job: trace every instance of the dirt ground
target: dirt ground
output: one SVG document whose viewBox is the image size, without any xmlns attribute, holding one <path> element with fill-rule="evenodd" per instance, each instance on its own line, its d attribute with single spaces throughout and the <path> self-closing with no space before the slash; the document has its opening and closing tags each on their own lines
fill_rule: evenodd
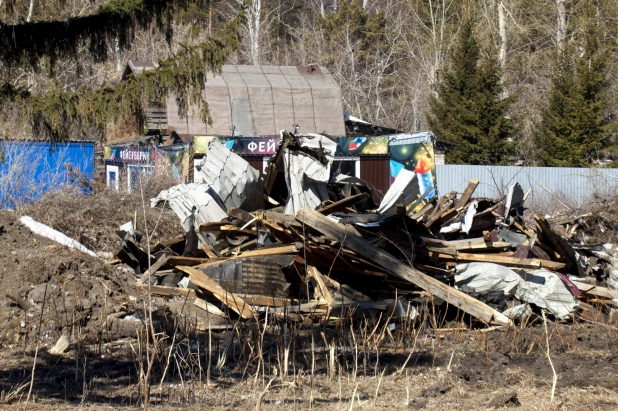
<svg viewBox="0 0 618 411">
<path fill-rule="evenodd" d="M 553 372 L 543 348 L 544 332 L 541 326 L 510 334 L 504 331 L 482 333 L 470 331 L 428 336 L 418 343 L 405 369 L 401 368 L 410 352 L 382 353 L 377 365 L 375 353 L 369 355 L 367 368 L 360 366 L 356 379 L 349 373 L 339 372 L 331 379 L 319 364 L 313 378 L 306 364 L 299 363 L 294 376 L 274 379 L 262 399 L 262 410 L 303 409 L 348 410 L 354 393 L 353 409 L 462 409 L 516 408 L 526 410 L 562 409 L 567 410 L 601 409 L 612 410 L 618 408 L 618 370 L 616 366 L 615 331 L 596 325 L 550 325 L 551 359 L 558 375 L 554 402 L 550 403 Z M 109 345 L 100 352 L 91 352 L 85 368 L 76 370 L 75 350 L 58 357 L 40 351 L 31 409 L 89 408 L 93 409 L 134 408 L 139 402 L 139 388 L 136 380 L 137 370 L 130 347 Z M 152 399 L 154 409 L 202 409 L 206 406 L 212 410 L 255 409 L 257 401 L 272 375 L 238 378 L 234 374 L 211 377 L 207 385 L 205 370 L 200 374 L 168 377 L 162 385 L 154 384 Z M 28 382 L 34 353 L 16 347 L 1 350 L 2 366 L 0 385 L 5 394 L 21 383 Z M 16 397 L 23 403 L 27 387 Z M 346 362 L 345 354 L 336 356 L 339 363 Z M 529 350 L 516 352 L 517 346 Z M 82 381 L 82 370 L 87 378 Z"/>
<path fill-rule="evenodd" d="M 417 409 L 454 410 L 514 408 L 525 410 L 551 410 L 618 409 L 618 330 L 615 326 L 582 322 L 571 324 L 548 323 L 548 337 L 541 322 L 526 328 L 488 331 L 460 329 L 456 324 L 448 324 L 449 329 L 438 332 L 424 327 L 414 339 L 385 341 L 379 347 L 356 346 L 337 339 L 335 330 L 317 327 L 310 337 L 296 339 L 288 363 L 288 375 L 282 378 L 282 328 L 274 328 L 265 334 L 263 346 L 256 342 L 261 336 L 249 328 L 214 332 L 196 332 L 194 325 L 199 312 L 179 296 L 172 301 L 153 298 L 154 320 L 162 349 L 153 369 L 151 404 L 153 409 L 238 410 L 255 409 L 261 396 L 261 410 L 334 410 Z M 26 408 L 39 410 L 80 409 L 134 409 L 142 406 L 138 375 L 144 358 L 140 353 L 145 300 L 134 288 L 135 278 L 130 268 L 108 264 L 35 235 L 17 222 L 18 213 L 1 211 L 0 220 L 0 410 L 24 406 L 28 394 L 35 354 L 37 358 L 31 395 Z M 54 355 L 47 352 L 64 332 L 72 343 L 64 354 Z M 334 374 L 330 377 L 328 341 L 334 341 Z M 112 239 L 90 243 L 113 250 Z M 552 403 L 552 363 L 558 378 Z M 116 220 L 100 230 L 112 231 Z M 71 221 L 71 215 L 49 221 Z M 263 363 L 258 362 L 257 350 L 262 350 Z M 551 364 L 545 351 L 549 340 Z M 227 359 L 221 356 L 230 341 Z"/>
</svg>

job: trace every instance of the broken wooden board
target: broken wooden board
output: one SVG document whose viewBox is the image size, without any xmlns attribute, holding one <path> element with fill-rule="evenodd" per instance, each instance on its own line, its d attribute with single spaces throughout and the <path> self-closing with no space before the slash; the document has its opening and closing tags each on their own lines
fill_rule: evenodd
<svg viewBox="0 0 618 411">
<path fill-rule="evenodd" d="M 205 274 L 198 270 L 188 266 L 178 266 L 177 268 L 187 274 L 191 277 L 191 282 L 199 287 L 204 289 L 213 294 L 213 296 L 245 319 L 254 318 L 255 313 L 252 307 L 246 302 L 239 297 L 227 292 L 217 283 Z"/>
<path fill-rule="evenodd" d="M 170 256 L 167 260 L 167 264 L 171 266 L 183 265 L 184 266 L 193 266 L 213 261 L 220 261 L 222 258 L 215 258 L 217 259 L 209 258 L 188 257 L 180 256 Z"/>
<path fill-rule="evenodd" d="M 240 257 L 245 257 L 264 256 L 271 255 L 292 254 L 296 253 L 302 248 L 302 244 L 300 243 L 297 245 L 294 244 L 276 247 L 265 248 L 246 251 L 242 252 L 236 256 Z"/>
<path fill-rule="evenodd" d="M 307 268 L 307 273 L 308 277 L 315 279 L 320 295 L 326 302 L 329 306 L 333 304 L 334 298 L 332 294 L 326 285 L 323 275 L 318 271 L 316 267 L 309 265 Z"/>
<path fill-rule="evenodd" d="M 150 291 L 151 294 L 163 296 L 167 297 L 176 296 L 195 296 L 195 291 L 191 289 L 185 288 L 165 286 L 153 285 L 143 284 L 138 282 L 136 285 L 136 289 L 140 291 L 146 292 Z"/>
<path fill-rule="evenodd" d="M 210 245 L 209 244 L 201 243 L 200 245 L 201 249 L 205 252 L 209 259 L 221 257 L 217 254 L 217 251 Z"/>
<path fill-rule="evenodd" d="M 566 264 L 557 262 L 535 259 L 510 257 L 510 256 L 498 255 L 494 253 L 480 254 L 460 253 L 455 257 L 445 254 L 438 254 L 438 260 L 464 262 L 486 262 L 493 263 L 505 266 L 535 269 L 542 268 L 546 268 L 554 271 L 563 268 Z"/>
<path fill-rule="evenodd" d="M 344 247 L 362 255 L 367 259 L 371 260 L 395 276 L 410 282 L 441 299 L 488 324 L 495 323 L 506 325 L 512 324 L 511 320 L 496 310 L 470 296 L 435 279 L 430 277 L 397 259 L 386 252 L 375 247 L 367 241 L 349 232 L 346 227 L 334 222 L 321 214 L 313 210 L 301 209 L 297 215 L 297 219 L 313 229 L 318 231 L 336 241 L 341 242 Z"/>
<path fill-rule="evenodd" d="M 468 202 L 479 184 L 479 180 L 475 178 L 471 179 L 471 180 L 459 199 L 455 200 L 454 208 L 457 209 L 464 207 Z"/>
<path fill-rule="evenodd" d="M 142 276 L 138 281 L 138 283 L 143 283 L 147 281 L 152 275 L 162 267 L 168 263 L 169 256 L 168 258 L 168 256 L 164 254 L 153 264 L 150 267 Z"/>
<path fill-rule="evenodd" d="M 324 215 L 328 215 L 345 209 L 346 208 L 368 199 L 369 195 L 366 193 L 360 193 L 343 199 L 324 207 L 316 210 Z"/>
<path fill-rule="evenodd" d="M 618 290 L 613 290 L 605 287 L 597 286 L 582 282 L 578 281 L 571 280 L 572 283 L 581 291 L 586 294 L 593 295 L 591 296 L 601 297 L 605 298 L 612 299 L 618 298 Z"/>
</svg>

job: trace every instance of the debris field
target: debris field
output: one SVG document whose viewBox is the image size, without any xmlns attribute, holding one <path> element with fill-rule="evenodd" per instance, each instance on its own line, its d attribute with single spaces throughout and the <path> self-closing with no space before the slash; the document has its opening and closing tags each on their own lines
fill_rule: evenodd
<svg viewBox="0 0 618 411">
<path fill-rule="evenodd" d="M 331 171 L 335 147 L 331 139 L 320 135 L 296 135 L 282 131 L 281 142 L 264 175 L 217 141 L 212 141 L 207 155 L 196 168 L 204 184 L 177 184 L 151 200 L 152 207 L 170 207 L 178 216 L 186 235 L 149 245 L 145 234 L 134 231 L 131 221 L 119 228 L 122 246 L 112 264 L 124 263 L 135 269 L 137 290 L 165 297 L 190 296 L 193 304 L 208 313 L 208 322 L 198 325 L 203 329 L 229 329 L 235 321 L 259 320 L 271 315 L 306 324 L 335 322 L 344 317 L 356 318 L 377 313 L 395 327 L 399 318 L 413 319 L 420 305 L 429 304 L 440 310 L 454 310 L 473 326 L 503 326 L 540 317 L 543 311 L 557 321 L 593 317 L 600 308 L 610 314 L 618 296 L 618 252 L 612 244 L 581 244 L 567 241 L 546 218 L 525 207 L 527 195 L 516 182 L 503 199 L 474 198 L 474 193 L 479 181 L 473 178 L 460 194 L 453 192 L 437 196 L 433 185 L 420 195 L 416 174 L 403 169 L 386 194 L 360 179 Z M 583 216 L 558 220 L 558 225 L 571 230 Z"/>
</svg>

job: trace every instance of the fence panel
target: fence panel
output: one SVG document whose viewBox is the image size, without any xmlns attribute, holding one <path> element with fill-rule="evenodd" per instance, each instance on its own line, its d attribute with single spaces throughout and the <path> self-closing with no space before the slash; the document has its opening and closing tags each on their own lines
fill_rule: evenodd
<svg viewBox="0 0 618 411">
<path fill-rule="evenodd" d="M 504 195 L 508 187 L 517 181 L 525 191 L 532 189 L 528 201 L 531 206 L 550 211 L 559 208 L 579 206 L 593 200 L 595 196 L 605 196 L 615 194 L 618 190 L 618 169 L 588 168 L 528 167 L 506 166 L 440 165 L 436 165 L 436 176 L 439 193 L 443 194 L 453 191 L 462 192 L 471 178 L 477 178 L 480 182 L 474 194 L 475 197 L 487 197 L 492 198 Z"/>
</svg>

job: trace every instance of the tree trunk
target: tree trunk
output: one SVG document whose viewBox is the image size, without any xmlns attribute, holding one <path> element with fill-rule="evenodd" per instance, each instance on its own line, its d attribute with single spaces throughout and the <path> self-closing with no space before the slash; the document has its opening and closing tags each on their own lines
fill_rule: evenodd
<svg viewBox="0 0 618 411">
<path fill-rule="evenodd" d="M 566 34 L 567 28 L 567 21 L 565 0 L 556 0 L 557 12 L 557 28 L 556 43 L 559 54 L 563 52 L 565 45 Z"/>
<path fill-rule="evenodd" d="M 28 15 L 26 20 L 27 22 L 31 22 L 33 13 L 34 1 L 35 0 L 30 0 L 29 7 Z"/>
<path fill-rule="evenodd" d="M 506 17 L 505 14 L 505 7 L 502 0 L 498 2 L 498 8 L 499 30 L 500 38 L 499 59 L 502 70 L 504 72 L 506 68 L 507 41 Z"/>
</svg>

